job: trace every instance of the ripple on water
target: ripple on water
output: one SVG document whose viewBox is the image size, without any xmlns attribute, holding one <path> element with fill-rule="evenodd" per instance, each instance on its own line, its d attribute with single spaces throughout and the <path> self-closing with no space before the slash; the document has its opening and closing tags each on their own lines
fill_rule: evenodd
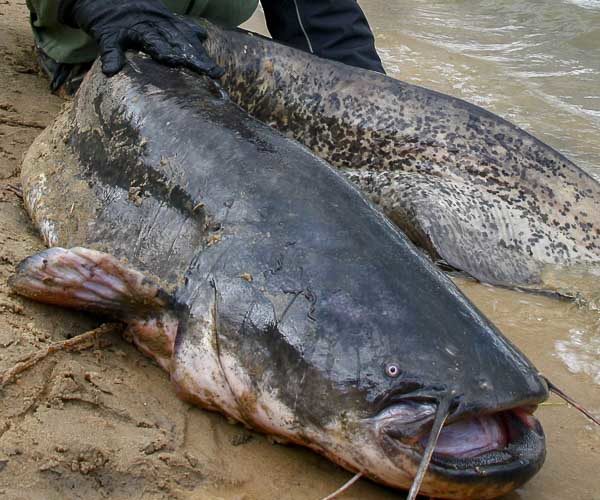
<svg viewBox="0 0 600 500">
<path fill-rule="evenodd" d="M 557 340 L 555 343 L 555 350 L 557 355 L 565 364 L 571 373 L 582 373 L 591 377 L 595 384 L 600 384 L 600 332 L 593 332 L 577 329 L 571 329 L 569 332 L 569 338 L 565 340 Z"/>
<path fill-rule="evenodd" d="M 567 0 L 567 3 L 571 3 L 577 5 L 581 7 L 592 9 L 600 9 L 600 0 Z"/>
</svg>

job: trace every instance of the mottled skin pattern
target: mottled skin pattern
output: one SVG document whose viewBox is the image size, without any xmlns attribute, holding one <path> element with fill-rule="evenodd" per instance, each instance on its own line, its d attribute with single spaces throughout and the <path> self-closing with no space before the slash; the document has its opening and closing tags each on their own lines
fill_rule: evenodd
<svg viewBox="0 0 600 500">
<path fill-rule="evenodd" d="M 23 162 L 23 200 L 51 249 L 23 261 L 11 283 L 14 290 L 37 300 L 109 314 L 126 323 L 135 343 L 167 370 L 178 394 L 188 401 L 225 414 L 255 429 L 318 451 L 348 469 L 397 488 L 408 488 L 414 478 L 437 405 L 449 403 L 447 424 L 467 425 L 471 436 L 489 445 L 487 429 L 507 437 L 469 456 L 461 452 L 474 450 L 464 439 L 452 440 L 459 452 L 433 457 L 421 491 L 437 498 L 480 499 L 497 497 L 521 485 L 542 467 L 546 447 L 542 429 L 530 413 L 548 397 L 547 385 L 535 367 L 463 296 L 456 286 L 350 184 L 312 152 L 249 116 L 208 78 L 164 67 L 145 57 L 131 55 L 123 71 L 107 80 L 98 63 L 87 76 L 73 104 L 35 142 Z M 56 246 L 92 247 L 66 250 Z"/>
<path fill-rule="evenodd" d="M 388 216 L 435 259 L 441 259 L 483 281 L 511 286 L 540 286 L 540 275 L 546 265 L 585 263 L 600 263 L 600 184 L 559 153 L 505 120 L 467 102 L 378 74 L 318 58 L 255 36 L 239 32 L 223 32 L 209 26 L 208 51 L 227 70 L 222 82 L 233 99 L 258 119 L 280 129 L 338 168 L 377 202 Z"/>
</svg>

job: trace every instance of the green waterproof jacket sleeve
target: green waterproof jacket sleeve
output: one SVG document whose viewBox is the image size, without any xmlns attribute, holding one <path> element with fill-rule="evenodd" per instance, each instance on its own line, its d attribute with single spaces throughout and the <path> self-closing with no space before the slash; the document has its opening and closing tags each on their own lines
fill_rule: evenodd
<svg viewBox="0 0 600 500">
<path fill-rule="evenodd" d="M 31 23 L 36 44 L 47 55 L 56 61 L 62 63 L 76 64 L 93 61 L 97 55 L 97 48 L 95 42 L 83 31 L 69 27 L 59 22 L 58 17 L 58 7 L 61 0 L 27 0 L 27 5 L 31 14 Z M 166 7 L 174 13 L 186 15 L 193 17 L 204 17 L 215 23 L 228 27 L 233 27 L 239 25 L 250 17 L 256 8 L 258 0 L 162 0 Z"/>
<path fill-rule="evenodd" d="M 96 57 L 97 49 L 93 40 L 81 30 L 71 28 L 62 24 L 58 20 L 58 5 L 61 0 L 27 0 L 27 5 L 30 11 L 30 19 L 36 45 L 45 53 L 57 62 L 74 64 L 91 61 Z"/>
</svg>

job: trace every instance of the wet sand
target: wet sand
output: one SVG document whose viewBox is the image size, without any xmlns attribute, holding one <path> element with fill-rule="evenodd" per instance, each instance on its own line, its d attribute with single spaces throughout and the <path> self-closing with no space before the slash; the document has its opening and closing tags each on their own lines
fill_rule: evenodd
<svg viewBox="0 0 600 500">
<path fill-rule="evenodd" d="M 79 353 L 60 353 L 45 360 L 0 391 L 0 498 L 15 499 L 169 499 L 289 499 L 316 500 L 330 493 L 351 476 L 311 451 L 273 444 L 264 437 L 227 422 L 225 418 L 192 407 L 176 399 L 165 373 L 119 337 L 111 334 L 97 348 Z M 101 322 L 94 318 L 36 304 L 11 295 L 6 283 L 17 261 L 43 248 L 24 211 L 20 200 L 8 186 L 19 184 L 18 171 L 21 155 L 41 129 L 52 121 L 64 101 L 48 93 L 46 80 L 38 74 L 31 53 L 31 41 L 24 2 L 4 0 L 0 7 L 0 371 L 55 341 L 85 332 Z M 598 414 L 600 410 L 600 392 L 590 373 L 572 373 L 556 352 L 557 342 L 577 344 L 577 332 L 584 336 L 597 335 L 599 313 L 580 309 L 571 303 L 485 286 L 460 278 L 460 286 L 537 365 L 553 381 Z M 548 435 L 548 463 L 532 481 L 506 499 L 599 499 L 600 432 L 573 410 L 554 398 L 537 412 Z M 400 494 L 361 480 L 341 499 L 371 499 L 402 498 Z"/>
</svg>

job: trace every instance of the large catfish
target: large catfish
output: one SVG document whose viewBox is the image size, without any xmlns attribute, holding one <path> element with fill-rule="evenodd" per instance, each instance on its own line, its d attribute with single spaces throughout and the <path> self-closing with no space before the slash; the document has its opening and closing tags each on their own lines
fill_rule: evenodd
<svg viewBox="0 0 600 500">
<path fill-rule="evenodd" d="M 439 259 L 485 282 L 510 286 L 545 288 L 543 277 L 556 266 L 600 266 L 600 184 L 558 152 L 502 118 L 462 100 L 369 71 L 326 60 L 276 43 L 265 38 L 238 31 L 222 31 L 206 23 L 209 34 L 206 44 L 209 52 L 226 70 L 222 82 L 232 99 L 258 119 L 274 126 L 304 144 L 341 171 L 373 199 L 394 222 L 416 243 L 426 249 L 435 260 Z"/>
<path fill-rule="evenodd" d="M 499 496 L 521 485 L 540 469 L 546 453 L 542 429 L 531 413 L 549 395 L 546 383 L 527 359 L 379 211 L 333 169 L 302 146 L 246 114 L 211 80 L 164 67 L 136 54 L 118 75 L 106 80 L 97 64 L 86 78 L 73 105 L 34 142 L 23 163 L 24 200 L 34 222 L 51 248 L 22 262 L 11 284 L 19 292 L 40 301 L 107 314 L 126 322 L 134 342 L 168 372 L 179 395 L 186 400 L 223 413 L 255 429 L 313 449 L 350 470 L 395 488 L 409 488 L 428 446 L 434 453 L 420 491 L 439 498 L 481 499 Z M 431 428 L 447 419 L 436 443 Z"/>
</svg>

